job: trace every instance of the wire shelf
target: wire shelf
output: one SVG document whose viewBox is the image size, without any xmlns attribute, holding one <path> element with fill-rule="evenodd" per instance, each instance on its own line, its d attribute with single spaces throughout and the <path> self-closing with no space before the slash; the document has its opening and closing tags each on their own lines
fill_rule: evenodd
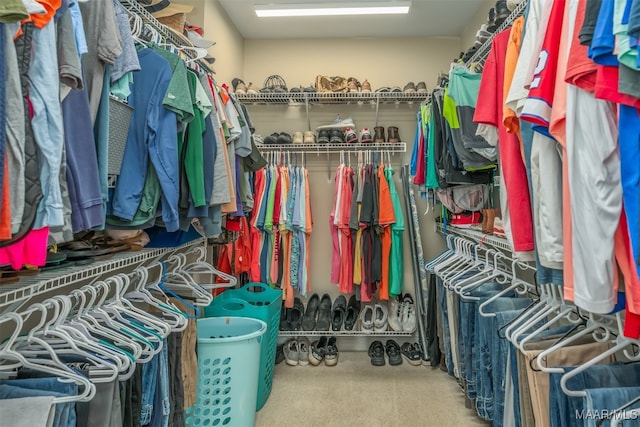
<svg viewBox="0 0 640 427">
<path fill-rule="evenodd" d="M 21 276 L 20 281 L 16 283 L 0 287 L 0 310 L 15 304 L 22 303 L 35 296 L 54 291 L 72 285 L 96 279 L 106 274 L 114 274 L 124 269 L 144 264 L 157 259 L 191 248 L 204 245 L 205 239 L 198 239 L 176 247 L 169 248 L 145 249 L 135 252 L 126 252 L 114 254 L 113 258 L 102 261 L 98 261 L 86 266 L 63 268 L 46 272 L 42 272 L 34 276 Z"/>
<path fill-rule="evenodd" d="M 494 235 L 485 234 L 481 231 L 469 228 L 462 228 L 450 225 L 445 226 L 441 223 L 435 223 L 435 231 L 441 234 L 445 235 L 450 233 L 453 234 L 470 239 L 476 242 L 481 242 L 484 244 L 509 252 L 513 252 L 512 248 L 506 238 Z"/>
<path fill-rule="evenodd" d="M 369 104 L 373 105 L 380 104 L 410 104 L 423 102 L 428 99 L 428 94 L 406 93 L 374 92 L 320 93 L 298 92 L 286 92 L 282 93 L 235 93 L 236 100 L 246 103 L 263 104 L 299 105 L 303 106 L 307 103 L 312 104 Z"/>
<path fill-rule="evenodd" d="M 312 336 L 329 336 L 350 337 L 354 336 L 373 337 L 385 336 L 406 337 L 414 336 L 414 333 L 409 332 L 397 331 L 368 332 L 366 331 L 279 331 L 279 336 L 283 337 Z"/>
<path fill-rule="evenodd" d="M 365 143 L 351 144 L 344 143 L 340 144 L 287 144 L 283 145 L 279 144 L 261 144 L 257 146 L 260 152 L 299 152 L 325 154 L 326 153 L 338 153 L 346 151 L 352 152 L 355 151 L 380 151 L 400 153 L 406 152 L 406 143 Z"/>
</svg>

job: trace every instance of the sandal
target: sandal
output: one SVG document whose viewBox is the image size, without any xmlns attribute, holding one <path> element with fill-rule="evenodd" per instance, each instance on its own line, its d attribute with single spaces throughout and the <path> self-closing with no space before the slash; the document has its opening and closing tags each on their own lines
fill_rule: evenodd
<svg viewBox="0 0 640 427">
<path fill-rule="evenodd" d="M 59 246 L 60 253 L 65 254 L 69 260 L 79 260 L 101 256 L 110 254 L 110 250 L 108 249 L 98 247 L 89 241 L 83 240 L 79 241 L 75 240 Z"/>
<path fill-rule="evenodd" d="M 400 351 L 400 347 L 396 341 L 392 340 L 387 340 L 385 347 L 386 352 L 389 359 L 389 364 L 393 366 L 402 365 L 402 356 Z"/>
<path fill-rule="evenodd" d="M 384 347 L 381 341 L 376 340 L 371 343 L 368 350 L 368 354 L 371 359 L 371 364 L 374 366 L 385 366 L 385 359 L 384 355 L 385 351 Z"/>
<path fill-rule="evenodd" d="M 408 363 L 413 366 L 421 366 L 422 362 L 421 356 L 419 351 L 416 351 L 416 347 L 412 343 L 406 342 L 401 346 L 401 353 Z"/>
</svg>

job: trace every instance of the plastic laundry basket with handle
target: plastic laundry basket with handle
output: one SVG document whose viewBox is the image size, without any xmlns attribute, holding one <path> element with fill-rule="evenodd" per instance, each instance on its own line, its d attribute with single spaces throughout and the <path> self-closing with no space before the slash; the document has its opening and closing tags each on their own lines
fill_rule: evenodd
<svg viewBox="0 0 640 427">
<path fill-rule="evenodd" d="M 198 380 L 196 402 L 187 412 L 185 422 L 188 427 L 213 427 L 217 426 L 250 427 L 255 425 L 256 399 L 259 375 L 261 340 L 268 326 L 262 320 L 240 317 L 212 317 L 197 320 Z"/>
<path fill-rule="evenodd" d="M 260 410 L 267 401 L 271 391 L 275 366 L 275 358 L 277 346 L 282 298 L 282 290 L 272 288 L 266 284 L 257 282 L 251 282 L 238 289 L 227 290 L 215 298 L 213 302 L 205 310 L 206 316 L 216 317 L 223 316 L 236 316 L 253 318 L 261 320 L 267 323 L 267 328 L 262 345 L 260 359 L 260 368 L 256 409 Z"/>
</svg>

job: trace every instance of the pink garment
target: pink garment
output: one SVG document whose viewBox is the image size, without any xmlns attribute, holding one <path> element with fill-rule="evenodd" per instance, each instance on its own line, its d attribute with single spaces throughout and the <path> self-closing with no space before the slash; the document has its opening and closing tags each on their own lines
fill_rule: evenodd
<svg viewBox="0 0 640 427">
<path fill-rule="evenodd" d="M 18 270 L 22 268 L 26 264 L 40 267 L 45 265 L 46 261 L 48 244 L 49 227 L 44 227 L 40 229 L 31 231 L 21 240 L 13 244 L 0 248 L 0 264 L 11 264 L 13 269 Z"/>
<path fill-rule="evenodd" d="M 353 292 L 353 241 L 351 237 L 351 230 L 349 227 L 350 212 L 353 194 L 353 169 L 345 167 L 343 171 L 342 184 L 342 200 L 338 201 L 341 203 L 341 209 L 338 227 L 343 236 L 343 244 L 341 258 L 341 271 L 339 285 L 340 292 L 345 293 L 349 293 Z"/>
<path fill-rule="evenodd" d="M 334 201 L 332 210 L 330 214 L 329 222 L 329 226 L 332 242 L 332 254 L 331 273 L 330 280 L 332 284 L 340 284 L 341 262 L 341 258 L 338 227 L 335 223 L 336 206 L 338 202 L 338 190 L 341 184 L 342 166 L 340 166 L 336 172 L 334 191 Z"/>
</svg>

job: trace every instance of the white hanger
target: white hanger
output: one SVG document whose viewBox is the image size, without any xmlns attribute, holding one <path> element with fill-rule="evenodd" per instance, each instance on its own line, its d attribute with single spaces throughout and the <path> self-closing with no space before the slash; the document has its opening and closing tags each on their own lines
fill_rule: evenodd
<svg viewBox="0 0 640 427">
<path fill-rule="evenodd" d="M 545 318 L 558 310 L 564 310 L 564 300 L 561 295 L 562 290 L 559 286 L 553 285 L 548 285 L 547 289 L 550 291 L 551 298 L 548 299 L 546 305 L 538 312 L 527 319 L 518 327 L 510 332 L 509 339 L 513 344 L 519 347 L 518 338 L 526 333 L 539 322 L 543 322 Z"/>
<path fill-rule="evenodd" d="M 511 285 L 489 298 L 478 306 L 478 310 L 480 315 L 484 317 L 496 317 L 496 313 L 492 312 L 486 312 L 485 309 L 496 300 L 514 290 L 518 295 L 523 295 L 535 288 L 534 285 L 517 277 L 516 265 L 521 265 L 517 259 L 512 260 L 512 270 Z"/>
</svg>

